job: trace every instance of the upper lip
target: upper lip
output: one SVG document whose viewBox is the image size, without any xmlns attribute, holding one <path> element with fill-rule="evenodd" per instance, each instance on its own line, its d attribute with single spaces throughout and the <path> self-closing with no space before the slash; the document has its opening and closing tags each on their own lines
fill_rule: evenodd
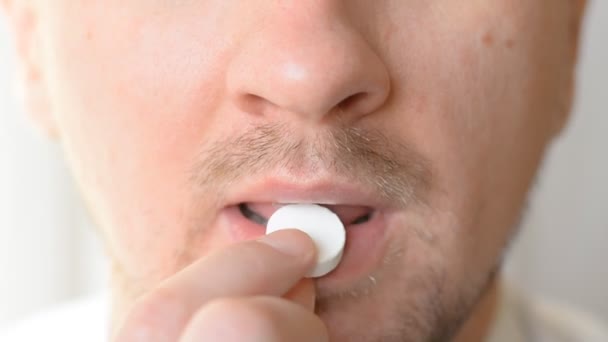
<svg viewBox="0 0 608 342">
<path fill-rule="evenodd" d="M 388 202 L 372 190 L 362 185 L 337 179 L 307 179 L 303 181 L 297 181 L 297 177 L 286 179 L 269 178 L 248 182 L 229 190 L 226 198 L 228 207 L 244 203 L 261 202 L 286 204 L 291 203 L 310 203 L 332 205 L 352 205 L 367 206 L 377 210 L 391 206 Z"/>
</svg>

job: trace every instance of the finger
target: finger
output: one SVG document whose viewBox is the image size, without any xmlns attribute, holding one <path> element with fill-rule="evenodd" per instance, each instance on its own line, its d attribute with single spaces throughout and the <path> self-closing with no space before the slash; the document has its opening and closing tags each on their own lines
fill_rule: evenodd
<svg viewBox="0 0 608 342">
<path fill-rule="evenodd" d="M 183 328 L 194 313 L 207 302 L 215 298 L 260 295 L 282 296 L 298 282 L 313 266 L 315 255 L 314 242 L 305 234 L 296 230 L 287 230 L 274 233 L 255 241 L 246 241 L 235 244 L 212 254 L 188 267 L 164 282 L 155 290 L 137 302 L 117 335 L 117 341 L 175 341 Z"/>
<path fill-rule="evenodd" d="M 300 305 L 301 305 L 306 309 L 314 313 L 316 296 L 316 292 L 313 280 L 309 278 L 305 278 L 299 282 L 290 290 L 282 297 Z"/>
<path fill-rule="evenodd" d="M 319 342 L 329 341 L 326 327 L 319 317 L 300 305 L 282 298 L 264 296 L 235 299 L 223 299 L 212 302 L 200 310 L 189 324 L 180 342 L 218 341 L 227 342 L 308 342 L 312 341 Z"/>
</svg>

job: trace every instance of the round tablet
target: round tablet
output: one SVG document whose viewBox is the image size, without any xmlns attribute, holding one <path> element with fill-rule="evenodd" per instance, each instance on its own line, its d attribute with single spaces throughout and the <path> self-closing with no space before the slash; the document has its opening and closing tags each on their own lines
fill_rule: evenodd
<svg viewBox="0 0 608 342">
<path fill-rule="evenodd" d="M 306 276 L 311 277 L 320 277 L 330 272 L 335 269 L 341 260 L 345 243 L 346 236 L 344 226 L 338 216 L 330 210 L 324 207 L 313 204 L 290 204 L 282 207 L 273 214 L 268 221 L 266 229 L 266 234 L 285 229 L 297 229 L 302 231 L 309 235 L 316 245 L 317 253 L 317 262 L 315 268 Z"/>
</svg>

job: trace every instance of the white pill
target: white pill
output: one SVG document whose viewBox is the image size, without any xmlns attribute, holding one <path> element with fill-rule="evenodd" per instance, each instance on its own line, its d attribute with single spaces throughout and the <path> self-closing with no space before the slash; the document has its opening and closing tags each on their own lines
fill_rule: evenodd
<svg viewBox="0 0 608 342">
<path fill-rule="evenodd" d="M 312 278 L 324 276 L 335 269 L 341 260 L 346 239 L 344 226 L 338 216 L 330 210 L 324 207 L 313 204 L 291 204 L 282 207 L 273 214 L 268 221 L 266 229 L 266 234 L 285 229 L 297 229 L 302 231 L 309 235 L 316 245 L 317 253 L 317 262 L 315 267 L 307 276 Z"/>
</svg>

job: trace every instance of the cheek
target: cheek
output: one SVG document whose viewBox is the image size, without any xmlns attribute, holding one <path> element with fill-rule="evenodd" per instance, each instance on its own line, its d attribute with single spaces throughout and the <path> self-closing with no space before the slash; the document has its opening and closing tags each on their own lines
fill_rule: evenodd
<svg viewBox="0 0 608 342">
<path fill-rule="evenodd" d="M 222 81 L 218 70 L 222 70 L 224 44 L 213 29 L 180 21 L 179 25 L 164 17 L 130 12 L 128 7 L 123 11 L 113 10 L 114 17 L 98 16 L 106 11 L 94 7 L 81 9 L 76 17 L 71 17 L 68 11 L 58 13 L 48 26 L 50 76 L 54 113 L 57 117 L 65 151 L 96 220 L 105 232 L 111 253 L 129 268 L 137 269 L 144 265 L 158 266 L 173 260 L 191 225 L 189 214 L 192 192 L 190 186 L 191 168 L 199 150 L 207 141 L 218 139 L 211 134 L 221 122 L 217 116 Z M 142 263 L 143 256 L 149 259 Z"/>
<path fill-rule="evenodd" d="M 493 263 L 512 233 L 551 132 L 550 123 L 555 110 L 554 101 L 560 95 L 555 85 L 561 80 L 554 76 L 566 65 L 549 62 L 547 58 L 560 53 L 561 44 L 538 44 L 556 32 L 558 24 L 545 25 L 539 5 L 511 6 L 513 2 L 499 1 L 487 6 L 469 6 L 477 10 L 455 8 L 446 10 L 450 17 L 445 17 L 439 12 L 406 24 L 405 34 L 395 38 L 400 49 L 390 60 L 396 73 L 398 94 L 392 105 L 407 111 L 394 110 L 394 121 L 400 122 L 401 135 L 412 141 L 422 153 L 434 162 L 437 189 L 432 198 L 437 211 L 432 214 L 433 228 L 442 241 L 441 252 L 450 255 L 444 260 L 465 265 L 466 260 L 486 260 Z"/>
</svg>

